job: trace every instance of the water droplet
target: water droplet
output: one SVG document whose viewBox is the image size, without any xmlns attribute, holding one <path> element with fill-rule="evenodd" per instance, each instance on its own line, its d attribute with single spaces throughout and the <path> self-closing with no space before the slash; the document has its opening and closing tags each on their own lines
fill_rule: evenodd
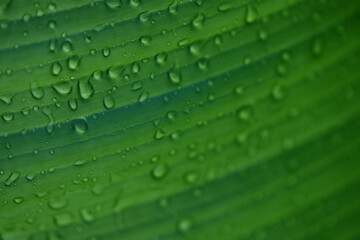
<svg viewBox="0 0 360 240">
<path fill-rule="evenodd" d="M 282 100 L 285 96 L 284 89 L 281 85 L 278 85 L 274 86 L 271 92 L 271 95 L 274 100 L 278 101 Z"/>
<path fill-rule="evenodd" d="M 167 58 L 167 57 L 166 53 L 160 53 L 156 55 L 156 61 L 159 65 L 164 64 Z"/>
<path fill-rule="evenodd" d="M 190 39 L 186 38 L 183 39 L 178 42 L 178 47 L 184 47 L 186 45 L 190 42 Z"/>
<path fill-rule="evenodd" d="M 37 174 L 35 173 L 31 173 L 27 175 L 26 178 L 26 179 L 30 181 L 34 180 Z"/>
<path fill-rule="evenodd" d="M 257 9 L 252 5 L 251 4 L 247 5 L 246 17 L 245 19 L 246 23 L 250 24 L 254 22 L 257 18 L 258 17 L 258 13 Z"/>
<path fill-rule="evenodd" d="M 181 219 L 177 224 L 177 228 L 180 233 L 184 234 L 186 233 L 191 229 L 192 225 L 192 221 L 190 219 L 184 218 L 185 219 Z"/>
<path fill-rule="evenodd" d="M 136 62 L 132 64 L 132 72 L 135 74 L 139 72 L 140 71 L 140 67 L 139 63 L 136 63 Z"/>
<path fill-rule="evenodd" d="M 246 143 L 248 137 L 247 136 L 245 133 L 240 133 L 242 134 L 238 134 L 236 137 L 236 140 L 239 145 L 242 145 Z"/>
<path fill-rule="evenodd" d="M 154 179 L 161 179 L 165 177 L 168 172 L 168 166 L 165 164 L 160 164 L 158 165 L 152 169 L 151 174 Z"/>
<path fill-rule="evenodd" d="M 12 98 L 15 96 L 12 94 L 7 94 L 0 96 L 0 100 L 4 102 L 6 105 L 10 105 L 12 102 Z"/>
<path fill-rule="evenodd" d="M 169 6 L 168 8 L 169 12 L 169 13 L 174 15 L 177 14 L 177 10 L 178 4 L 176 1 L 173 1 Z"/>
<path fill-rule="evenodd" d="M 66 40 L 62 45 L 62 51 L 66 53 L 68 53 L 73 50 L 71 49 L 73 48 L 71 42 L 68 40 Z"/>
<path fill-rule="evenodd" d="M 19 204 L 23 202 L 24 200 L 24 198 L 22 197 L 17 197 L 13 199 L 14 203 Z"/>
<path fill-rule="evenodd" d="M 231 9 L 232 5 L 231 7 L 231 3 L 226 2 L 224 3 L 219 4 L 217 8 L 219 10 L 217 11 L 223 12 L 228 10 Z"/>
<path fill-rule="evenodd" d="M 31 90 L 31 95 L 36 99 L 38 100 L 43 98 L 45 93 L 44 92 L 43 88 L 39 87 L 31 87 L 30 92 Z"/>
<path fill-rule="evenodd" d="M 316 38 L 313 43 L 312 51 L 314 55 L 315 57 L 316 55 L 316 57 L 321 55 L 323 52 L 323 44 L 321 39 L 320 38 Z"/>
<path fill-rule="evenodd" d="M 289 62 L 291 60 L 291 56 L 290 53 L 286 52 L 285 51 L 282 55 L 282 60 L 286 62 Z"/>
<path fill-rule="evenodd" d="M 70 99 L 68 102 L 70 109 L 72 109 L 74 112 L 77 108 L 78 104 L 77 105 L 77 100 L 75 99 Z"/>
<path fill-rule="evenodd" d="M 242 95 L 244 91 L 244 90 L 243 86 L 237 86 L 235 89 L 236 96 L 237 95 Z"/>
<path fill-rule="evenodd" d="M 54 52 L 56 48 L 56 41 L 53 39 L 51 39 L 49 43 L 49 50 L 52 52 Z"/>
<path fill-rule="evenodd" d="M 197 173 L 195 172 L 190 172 L 186 174 L 184 178 L 186 183 L 189 184 L 193 184 L 198 181 L 198 177 L 199 178 Z"/>
<path fill-rule="evenodd" d="M 69 57 L 68 60 L 68 68 L 71 70 L 76 70 L 79 64 L 80 60 L 80 58 L 76 55 Z"/>
<path fill-rule="evenodd" d="M 14 118 L 14 114 L 10 112 L 6 112 L 2 114 L 2 117 L 4 121 L 9 122 L 13 120 Z"/>
<path fill-rule="evenodd" d="M 90 98 L 94 93 L 94 89 L 91 83 L 87 80 L 80 80 L 78 84 L 79 87 L 79 91 L 81 98 L 85 100 Z"/>
<path fill-rule="evenodd" d="M 149 93 L 147 92 L 143 92 L 139 95 L 138 102 L 142 103 L 146 101 L 148 99 L 149 95 Z"/>
<path fill-rule="evenodd" d="M 159 129 L 157 131 L 156 129 L 155 135 L 155 139 L 160 139 L 164 137 L 165 133 L 163 130 Z"/>
<path fill-rule="evenodd" d="M 132 85 L 131 90 L 135 91 L 141 89 L 142 87 L 142 82 L 138 81 L 139 82 L 134 82 Z"/>
<path fill-rule="evenodd" d="M 195 0 L 195 3 L 199 6 L 201 6 L 203 4 L 203 0 Z"/>
<path fill-rule="evenodd" d="M 62 69 L 61 65 L 59 64 L 61 63 L 56 62 L 52 64 L 51 70 L 52 74 L 56 76 L 59 75 Z"/>
<path fill-rule="evenodd" d="M 20 177 L 20 173 L 15 171 L 13 172 L 11 172 L 10 176 L 5 180 L 7 181 L 4 181 L 5 186 L 10 186 Z"/>
<path fill-rule="evenodd" d="M 281 63 L 279 63 L 276 67 L 276 72 L 277 72 L 279 76 L 284 76 L 287 72 L 287 66 L 285 64 Z"/>
<path fill-rule="evenodd" d="M 151 12 L 143 12 L 139 14 L 139 20 L 144 23 L 149 21 L 151 16 Z"/>
<path fill-rule="evenodd" d="M 260 40 L 265 41 L 267 40 L 267 32 L 266 31 L 262 29 L 262 30 L 259 31 L 258 34 Z"/>
<path fill-rule="evenodd" d="M 105 4 L 108 8 L 113 9 L 120 7 L 121 7 L 121 1 L 119 0 L 106 0 L 105 3 Z"/>
<path fill-rule="evenodd" d="M 177 70 L 173 70 L 175 69 L 171 70 L 170 70 L 168 74 L 170 82 L 173 84 L 179 84 L 181 81 L 181 76 L 179 71 Z"/>
<path fill-rule="evenodd" d="M 130 0 L 130 5 L 134 7 L 136 7 L 140 6 L 141 0 Z"/>
<path fill-rule="evenodd" d="M 54 216 L 54 220 L 55 224 L 59 226 L 60 227 L 68 225 L 72 223 L 72 216 L 68 213 L 60 213 L 62 214 L 58 214 Z"/>
<path fill-rule="evenodd" d="M 115 105 L 115 101 L 113 97 L 111 96 L 113 95 L 108 95 L 104 97 L 103 102 L 104 105 L 106 109 L 110 109 L 114 107 Z"/>
<path fill-rule="evenodd" d="M 151 37 L 149 36 L 144 36 L 140 38 L 140 43 L 144 46 L 145 46 L 149 45 L 151 41 Z"/>
<path fill-rule="evenodd" d="M 193 24 L 194 28 L 198 28 L 197 29 L 201 28 L 204 22 L 206 17 L 204 13 L 198 13 L 198 14 L 192 22 L 192 26 Z"/>
<path fill-rule="evenodd" d="M 103 56 L 106 57 L 108 57 L 109 56 L 111 52 L 110 48 L 104 48 L 102 52 L 103 52 Z"/>
<path fill-rule="evenodd" d="M 241 107 L 238 112 L 238 118 L 243 121 L 249 121 L 251 117 L 252 113 L 252 109 L 251 106 L 243 106 L 245 107 Z"/>
<path fill-rule="evenodd" d="M 88 130 L 88 126 L 87 121 L 85 118 L 77 118 L 79 119 L 74 119 L 73 122 L 74 131 L 79 134 L 83 134 Z"/>
<path fill-rule="evenodd" d="M 208 67 L 208 60 L 204 58 L 200 59 L 197 63 L 197 67 L 201 70 L 205 71 Z"/>
<path fill-rule="evenodd" d="M 56 28 L 56 21 L 52 20 L 51 20 L 48 22 L 48 26 L 51 30 L 52 29 Z"/>
<path fill-rule="evenodd" d="M 64 198 L 53 198 L 55 199 L 50 199 L 48 203 L 49 208 L 53 210 L 59 210 L 64 208 L 67 204 L 67 200 Z"/>
<path fill-rule="evenodd" d="M 80 215 L 82 219 L 85 223 L 89 223 L 93 221 L 94 220 L 94 216 L 91 213 L 89 209 L 81 209 L 79 215 L 80 213 Z"/>
<path fill-rule="evenodd" d="M 52 88 L 59 94 L 61 95 L 65 95 L 69 94 L 72 90 L 72 88 L 71 84 L 67 81 L 63 81 L 58 83 L 53 84 Z"/>
</svg>

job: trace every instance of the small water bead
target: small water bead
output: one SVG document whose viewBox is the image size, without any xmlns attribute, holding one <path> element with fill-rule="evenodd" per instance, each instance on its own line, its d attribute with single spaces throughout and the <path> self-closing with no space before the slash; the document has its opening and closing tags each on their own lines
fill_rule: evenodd
<svg viewBox="0 0 360 240">
<path fill-rule="evenodd" d="M 313 43 L 312 49 L 313 55 L 317 57 L 321 55 L 323 52 L 323 44 L 321 39 L 320 38 L 316 38 Z"/>
<path fill-rule="evenodd" d="M 112 95 L 107 95 L 106 97 L 105 95 L 103 102 L 104 106 L 106 109 L 110 109 L 114 107 L 115 105 L 115 101 Z"/>
<path fill-rule="evenodd" d="M 193 184 L 198 181 L 199 177 L 197 173 L 195 172 L 190 172 L 186 174 L 185 173 L 184 179 L 187 184 Z"/>
<path fill-rule="evenodd" d="M 56 9 L 56 4 L 52 2 L 51 1 L 48 5 L 48 9 L 51 11 L 55 11 Z"/>
<path fill-rule="evenodd" d="M 285 96 L 285 91 L 283 86 L 279 85 L 275 85 L 272 89 L 271 94 L 272 98 L 277 101 L 278 101 L 282 100 Z"/>
<path fill-rule="evenodd" d="M 24 14 L 22 19 L 23 19 L 24 22 L 29 22 L 31 17 L 29 14 Z"/>
<path fill-rule="evenodd" d="M 68 102 L 70 109 L 74 111 L 76 110 L 78 106 L 77 101 L 76 99 L 70 99 Z"/>
<path fill-rule="evenodd" d="M 106 0 L 105 3 L 106 6 L 110 9 L 115 9 L 119 7 L 121 7 L 121 0 Z"/>
<path fill-rule="evenodd" d="M 62 68 L 60 64 L 61 63 L 56 62 L 52 64 L 51 70 L 52 74 L 56 76 L 60 74 L 62 70 Z"/>
<path fill-rule="evenodd" d="M 178 43 L 178 47 L 183 47 L 187 45 L 188 43 L 189 45 L 190 39 L 188 38 L 183 38 L 185 39 L 181 39 Z"/>
<path fill-rule="evenodd" d="M 110 56 L 111 51 L 110 48 L 104 48 L 102 51 L 104 57 L 106 57 Z"/>
<path fill-rule="evenodd" d="M 66 40 L 62 45 L 62 50 L 63 52 L 68 53 L 71 51 L 72 51 L 73 47 L 70 41 L 68 40 Z"/>
<path fill-rule="evenodd" d="M 257 18 L 258 16 L 258 12 L 257 10 L 253 5 L 249 4 L 247 6 L 245 22 L 248 24 L 254 23 Z"/>
<path fill-rule="evenodd" d="M 151 174 L 154 179 L 158 180 L 164 178 L 168 172 L 168 170 L 169 170 L 167 165 L 165 164 L 160 164 L 158 165 L 152 169 Z"/>
<path fill-rule="evenodd" d="M 199 69 L 204 71 L 207 70 L 208 66 L 208 60 L 204 58 L 200 59 L 197 63 L 197 66 Z"/>
<path fill-rule="evenodd" d="M 88 129 L 88 127 L 87 120 L 84 118 L 77 118 L 79 119 L 74 119 L 73 122 L 73 128 L 76 133 L 81 135 L 85 133 Z"/>
<path fill-rule="evenodd" d="M 165 134 L 165 132 L 163 130 L 159 129 L 157 130 L 156 130 L 154 138 L 158 140 L 159 139 L 163 138 Z"/>
<path fill-rule="evenodd" d="M 173 70 L 175 69 L 171 70 L 170 70 L 168 74 L 170 82 L 173 84 L 180 84 L 181 82 L 181 76 L 179 71 L 177 70 Z"/>
<path fill-rule="evenodd" d="M 1 96 L 0 95 L 0 100 L 7 105 L 10 105 L 12 102 L 12 100 L 14 96 L 13 94 L 6 94 Z"/>
<path fill-rule="evenodd" d="M 78 84 L 79 90 L 79 91 L 81 98 L 85 100 L 90 98 L 94 93 L 94 89 L 91 83 L 87 80 L 80 80 Z"/>
<path fill-rule="evenodd" d="M 71 70 L 76 70 L 78 67 L 80 62 L 80 58 L 76 55 L 69 57 L 68 60 L 68 68 Z"/>
<path fill-rule="evenodd" d="M 219 4 L 217 8 L 218 10 L 218 11 L 222 12 L 229 11 L 227 10 L 231 9 L 232 6 L 231 3 L 226 2 L 224 3 Z"/>
<path fill-rule="evenodd" d="M 279 63 L 276 67 L 276 72 L 277 72 L 279 76 L 285 76 L 287 72 L 287 66 L 285 64 L 281 63 Z"/>
<path fill-rule="evenodd" d="M 15 171 L 13 173 L 12 171 L 8 178 L 4 181 L 5 186 L 10 186 L 15 183 L 15 181 L 19 179 L 20 175 L 20 173 Z"/>
<path fill-rule="evenodd" d="M 146 46 L 150 44 L 151 40 L 151 37 L 149 36 L 144 36 L 140 38 L 140 42 L 142 46 Z"/>
<path fill-rule="evenodd" d="M 61 227 L 71 224 L 73 220 L 72 216 L 68 213 L 61 213 L 54 216 L 54 221 L 57 226 Z"/>
<path fill-rule="evenodd" d="M 139 72 L 140 71 L 140 67 L 139 63 L 136 63 L 136 62 L 132 64 L 132 72 L 135 74 Z"/>
<path fill-rule="evenodd" d="M 130 5 L 134 7 L 139 7 L 141 2 L 141 0 L 130 0 Z"/>
<path fill-rule="evenodd" d="M 141 89 L 143 87 L 142 82 L 138 81 L 139 82 L 134 82 L 132 85 L 131 90 L 135 91 Z"/>
<path fill-rule="evenodd" d="M 45 94 L 44 90 L 42 89 L 44 88 L 38 87 L 31 87 L 30 90 L 31 94 L 35 99 L 39 100 L 43 98 Z"/>
<path fill-rule="evenodd" d="M 14 114 L 10 112 L 6 112 L 2 114 L 2 117 L 5 122 L 9 122 L 13 120 L 14 118 Z"/>
<path fill-rule="evenodd" d="M 52 52 L 54 52 L 56 48 L 56 41 L 53 39 L 51 39 L 49 43 L 49 50 Z"/>
<path fill-rule="evenodd" d="M 139 95 L 138 102 L 142 103 L 146 101 L 148 99 L 149 95 L 149 93 L 147 92 L 143 92 Z"/>
<path fill-rule="evenodd" d="M 198 12 L 198 14 L 192 22 L 193 27 L 199 29 L 202 27 L 206 17 L 205 14 L 200 12 L 199 14 Z"/>
<path fill-rule="evenodd" d="M 70 82 L 66 81 L 61 81 L 63 82 L 60 82 L 53 84 L 52 88 L 59 94 L 61 95 L 65 95 L 69 94 L 72 90 L 72 86 L 71 86 Z"/>
<path fill-rule="evenodd" d="M 267 32 L 266 31 L 262 29 L 262 30 L 259 31 L 258 34 L 260 40 L 262 41 L 266 41 L 268 36 Z"/>
<path fill-rule="evenodd" d="M 139 14 L 139 20 L 144 23 L 149 21 L 151 16 L 151 12 L 143 12 Z"/>
<path fill-rule="evenodd" d="M 240 108 L 238 112 L 238 118 L 243 121 L 249 121 L 252 115 L 252 108 L 249 104 L 249 106 L 245 106 Z"/>
<path fill-rule="evenodd" d="M 156 60 L 157 64 L 162 65 L 160 64 L 164 64 L 166 61 L 167 57 L 166 53 L 163 52 L 156 55 Z"/>
<path fill-rule="evenodd" d="M 24 200 L 24 198 L 22 197 L 17 197 L 13 199 L 14 203 L 19 204 L 23 202 Z"/>
<path fill-rule="evenodd" d="M 190 219 L 184 218 L 180 220 L 177 224 L 177 228 L 180 233 L 184 234 L 186 233 L 191 229 L 192 225 L 192 221 Z"/>
</svg>

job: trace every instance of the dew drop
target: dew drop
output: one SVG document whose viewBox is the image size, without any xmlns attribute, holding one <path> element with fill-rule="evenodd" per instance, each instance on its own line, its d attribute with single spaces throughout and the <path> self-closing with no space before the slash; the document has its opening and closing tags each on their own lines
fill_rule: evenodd
<svg viewBox="0 0 360 240">
<path fill-rule="evenodd" d="M 73 50 L 71 49 L 73 48 L 71 42 L 67 40 L 62 44 L 62 51 L 66 53 L 68 53 Z"/>
<path fill-rule="evenodd" d="M 79 88 L 79 93 L 81 98 L 85 100 L 90 98 L 94 93 L 94 89 L 91 83 L 87 80 L 80 80 L 78 84 Z"/>
<path fill-rule="evenodd" d="M 12 171 L 10 175 L 4 182 L 5 186 L 10 186 L 20 177 L 20 173 L 15 171 L 13 173 Z"/>
<path fill-rule="evenodd" d="M 115 101 L 112 95 L 108 95 L 104 97 L 103 102 L 104 106 L 106 109 L 110 109 L 114 107 L 115 105 Z"/>
<path fill-rule="evenodd" d="M 173 84 L 180 84 L 181 80 L 181 76 L 179 72 L 179 71 L 172 69 L 174 70 L 170 70 L 168 74 L 170 82 Z"/>
<path fill-rule="evenodd" d="M 158 165 L 152 169 L 151 174 L 153 178 L 159 180 L 157 179 L 161 179 L 165 177 L 168 172 L 168 166 L 165 164 L 160 164 Z"/>
<path fill-rule="evenodd" d="M 63 81 L 58 83 L 53 84 L 52 88 L 59 94 L 61 95 L 65 95 L 69 94 L 72 90 L 72 88 L 71 84 L 67 81 Z"/>
<path fill-rule="evenodd" d="M 177 224 L 177 228 L 180 233 L 184 234 L 186 233 L 191 229 L 192 225 L 192 221 L 190 219 L 184 218 L 185 219 L 181 219 Z"/>
<path fill-rule="evenodd" d="M 14 203 L 19 204 L 23 202 L 24 200 L 24 198 L 22 197 L 17 197 L 13 199 Z"/>
<path fill-rule="evenodd" d="M 247 5 L 247 6 L 245 22 L 248 24 L 251 24 L 252 23 L 257 19 L 258 15 L 257 9 L 252 5 L 251 4 Z"/>
<path fill-rule="evenodd" d="M 106 0 L 105 3 L 105 4 L 108 8 L 113 9 L 117 8 L 121 6 L 121 1 L 119 0 Z"/>
<path fill-rule="evenodd" d="M 14 114 L 10 112 L 6 112 L 2 114 L 2 117 L 5 122 L 9 122 L 13 120 L 14 118 Z"/>
<path fill-rule="evenodd" d="M 56 62 L 52 64 L 51 70 L 52 74 L 56 76 L 59 75 L 62 70 L 62 68 L 60 64 L 61 63 Z"/>
<path fill-rule="evenodd" d="M 68 102 L 70 109 L 72 109 L 74 112 L 76 110 L 78 106 L 77 101 L 76 99 L 70 99 Z"/>
<path fill-rule="evenodd" d="M 73 122 L 73 128 L 76 133 L 81 135 L 85 133 L 88 129 L 88 127 L 87 120 L 84 118 L 77 118 L 79 119 L 74 119 Z"/>
<path fill-rule="evenodd" d="M 45 93 L 44 92 L 43 88 L 39 87 L 31 87 L 30 91 L 32 96 L 36 99 L 39 100 L 43 98 Z"/>
<path fill-rule="evenodd" d="M 110 48 L 104 48 L 102 51 L 104 57 L 106 57 L 110 56 L 111 51 Z"/>
<path fill-rule="evenodd" d="M 138 102 L 142 103 L 146 101 L 148 99 L 149 95 L 149 93 L 147 92 L 143 92 L 139 95 Z"/>
<path fill-rule="evenodd" d="M 205 18 L 205 14 L 201 13 L 199 13 L 192 22 L 193 27 L 199 29 L 202 27 L 206 17 Z"/>
<path fill-rule="evenodd" d="M 76 55 L 69 57 L 68 60 L 68 68 L 71 70 L 76 70 L 79 64 L 80 60 L 80 58 Z"/>
</svg>

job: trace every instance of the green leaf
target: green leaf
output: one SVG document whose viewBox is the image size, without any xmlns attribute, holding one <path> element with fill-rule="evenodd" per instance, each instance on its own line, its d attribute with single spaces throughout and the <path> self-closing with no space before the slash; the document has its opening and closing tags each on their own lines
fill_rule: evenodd
<svg viewBox="0 0 360 240">
<path fill-rule="evenodd" d="M 22 239 L 37 240 L 73 239 L 96 240 L 105 239 L 152 240 L 189 239 L 193 240 L 274 239 L 359 239 L 360 193 L 357 189 L 360 183 L 360 107 L 359 82 L 360 32 L 360 2 L 355 0 L 290 0 L 108 0 L 102 1 L 74 0 L 33 1 L 5 0 L 0 3 L 0 239 L 9 240 Z"/>
</svg>

